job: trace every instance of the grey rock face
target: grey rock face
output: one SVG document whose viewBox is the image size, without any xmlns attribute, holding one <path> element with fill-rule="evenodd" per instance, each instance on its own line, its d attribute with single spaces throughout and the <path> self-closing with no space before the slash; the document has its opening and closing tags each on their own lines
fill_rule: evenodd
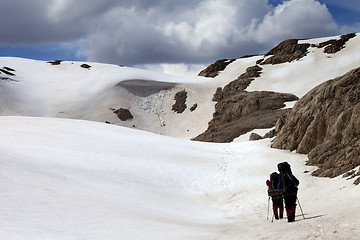
<svg viewBox="0 0 360 240">
<path fill-rule="evenodd" d="M 272 147 L 291 150 L 295 150 L 300 153 L 309 154 L 309 160 L 307 164 L 319 166 L 319 169 L 312 174 L 316 176 L 329 177 L 335 177 L 348 171 L 360 165 L 360 68 L 357 68 L 340 77 L 328 81 L 316 87 L 298 101 L 294 107 L 284 120 L 284 124 L 273 142 Z"/>
</svg>

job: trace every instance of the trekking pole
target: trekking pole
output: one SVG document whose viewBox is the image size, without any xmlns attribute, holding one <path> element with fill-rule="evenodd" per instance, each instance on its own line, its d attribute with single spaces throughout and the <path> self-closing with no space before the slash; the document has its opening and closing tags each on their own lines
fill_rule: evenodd
<svg viewBox="0 0 360 240">
<path fill-rule="evenodd" d="M 269 206 L 270 196 L 268 199 L 268 204 L 267 217 L 267 221 L 269 217 Z"/>
<path fill-rule="evenodd" d="M 305 218 L 301 205 L 299 200 L 297 196 L 297 200 L 299 204 L 300 209 L 302 213 L 304 220 Z"/>
</svg>

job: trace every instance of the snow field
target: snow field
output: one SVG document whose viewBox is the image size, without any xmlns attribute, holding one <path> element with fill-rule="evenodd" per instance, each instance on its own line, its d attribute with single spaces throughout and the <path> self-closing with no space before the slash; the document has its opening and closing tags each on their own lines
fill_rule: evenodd
<svg viewBox="0 0 360 240">
<path fill-rule="evenodd" d="M 304 172 L 316 168 L 303 166 L 307 156 L 269 148 L 269 141 L 214 144 L 188 141 L 106 124 L 77 120 L 15 117 L 0 117 L 0 149 L 2 156 L 0 163 L 0 187 L 2 194 L 0 201 L 0 238 L 13 239 L 61 239 L 224 239 L 253 238 L 286 239 L 285 231 L 301 238 L 305 236 L 313 237 L 321 233 L 328 239 L 344 234 L 350 239 L 353 234 L 358 233 L 355 215 L 348 215 L 360 208 L 356 200 L 359 196 L 350 182 L 339 179 L 317 179 Z M 308 219 L 303 221 L 298 208 L 296 221 L 291 227 L 284 221 L 271 223 L 266 220 L 267 200 L 265 181 L 280 161 L 288 161 L 300 182 L 299 198 Z M 348 208 L 336 209 L 337 203 Z M 339 196 L 336 192 L 340 187 L 343 195 Z M 338 231 L 333 237 L 329 231 Z"/>
</svg>

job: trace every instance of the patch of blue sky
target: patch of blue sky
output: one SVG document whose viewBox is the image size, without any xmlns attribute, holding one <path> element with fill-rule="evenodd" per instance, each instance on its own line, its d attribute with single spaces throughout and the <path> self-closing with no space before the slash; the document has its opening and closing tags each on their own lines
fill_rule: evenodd
<svg viewBox="0 0 360 240">
<path fill-rule="evenodd" d="M 79 54 L 80 46 L 77 44 L 64 44 L 50 43 L 41 44 L 32 46 L 19 45 L 17 46 L 0 46 L 0 56 L 5 57 L 10 56 L 14 57 L 31 58 L 31 59 L 47 61 L 52 60 L 57 60 L 80 61 L 85 61 L 87 60 L 86 56 Z"/>
<path fill-rule="evenodd" d="M 326 0 L 319 0 L 320 3 L 325 3 L 329 11 L 335 20 L 335 21 L 339 26 L 348 25 L 350 26 L 356 23 L 360 23 L 360 14 L 358 10 L 356 9 L 352 9 L 348 7 L 343 6 L 340 4 L 335 4 L 329 3 L 328 4 Z M 338 2 L 341 3 L 341 1 Z"/>
</svg>

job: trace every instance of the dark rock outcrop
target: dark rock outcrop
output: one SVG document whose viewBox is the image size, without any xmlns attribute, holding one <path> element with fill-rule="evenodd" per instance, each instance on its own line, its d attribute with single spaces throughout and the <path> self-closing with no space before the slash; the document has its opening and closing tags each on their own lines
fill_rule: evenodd
<svg viewBox="0 0 360 240">
<path fill-rule="evenodd" d="M 114 111 L 115 115 L 116 113 L 118 117 L 121 121 L 125 121 L 129 119 L 133 119 L 134 118 L 130 111 L 127 109 L 121 108 L 119 109 Z"/>
<path fill-rule="evenodd" d="M 10 77 L 9 76 L 15 76 L 15 74 L 6 70 L 6 67 L 2 68 L 4 69 L 0 69 L 0 80 L 6 82 L 18 82 L 17 80 L 13 79 Z M 3 76 L 1 75 L 6 74 L 7 76 Z"/>
<path fill-rule="evenodd" d="M 82 64 L 80 67 L 87 69 L 90 69 L 92 67 L 90 65 L 86 64 Z"/>
<path fill-rule="evenodd" d="M 298 99 L 295 95 L 282 93 L 268 92 L 262 91 L 264 92 L 241 92 L 230 97 L 223 99 L 216 104 L 213 118 L 209 123 L 208 129 L 203 133 L 196 137 L 194 140 L 211 142 L 230 142 L 235 138 L 252 130 L 257 128 L 261 129 L 274 127 L 278 119 L 285 115 L 290 110 L 286 109 L 280 109 L 285 106 L 284 102 L 297 100 Z"/>
<path fill-rule="evenodd" d="M 315 165 L 320 168 L 311 174 L 316 176 L 327 177 L 336 177 L 360 165 L 360 68 L 357 68 L 340 77 L 328 81 L 314 88 L 297 102 L 292 110 L 285 119 L 280 131 L 274 141 L 271 147 L 291 150 L 295 150 L 299 153 L 308 154 L 309 159 L 307 165 Z"/>
<path fill-rule="evenodd" d="M 10 71 L 5 69 L 5 67 L 2 69 L 0 69 L 0 73 L 1 72 L 7 75 L 11 76 L 15 76 L 15 74 L 14 73 Z"/>
<path fill-rule="evenodd" d="M 342 35 L 339 40 L 330 40 L 320 43 L 317 45 L 315 45 L 316 47 L 321 48 L 325 47 L 324 49 L 324 53 L 333 54 L 340 51 L 340 50 L 344 48 L 347 41 L 356 36 L 356 34 L 354 33 L 349 33 L 351 34 Z"/>
<path fill-rule="evenodd" d="M 295 60 L 298 60 L 307 55 L 310 44 L 307 43 L 303 44 L 298 44 L 298 40 L 296 39 L 290 39 L 282 42 L 274 48 L 268 52 L 265 56 L 272 56 L 263 61 L 259 60 L 257 63 L 262 65 L 269 64 L 280 64 L 282 63 L 291 62 Z"/>
<path fill-rule="evenodd" d="M 50 61 L 46 62 L 52 65 L 60 65 L 63 60 L 55 60 L 54 61 Z"/>
<path fill-rule="evenodd" d="M 298 99 L 295 95 L 289 94 L 270 92 L 246 92 L 245 90 L 253 80 L 261 75 L 262 68 L 257 65 L 247 68 L 245 73 L 241 74 L 237 79 L 231 82 L 223 88 L 217 88 L 212 100 L 218 102 L 215 106 L 215 111 L 206 131 L 193 139 L 198 141 L 217 142 L 231 142 L 233 139 L 254 129 L 270 128 L 274 126 L 278 119 L 287 113 L 289 110 L 280 109 L 285 106 L 284 102 L 297 100 Z"/>
<path fill-rule="evenodd" d="M 210 65 L 205 69 L 201 71 L 198 75 L 198 76 L 209 77 L 213 78 L 217 76 L 219 72 L 219 71 L 223 71 L 229 64 L 236 60 L 237 59 L 221 59 L 223 60 L 218 60 L 214 63 Z"/>
<path fill-rule="evenodd" d="M 249 85 L 253 80 L 261 75 L 261 72 L 262 68 L 256 65 L 255 66 L 249 67 L 247 68 L 245 73 L 241 74 L 237 79 L 231 82 L 222 89 L 223 88 L 218 88 L 215 93 L 213 99 L 213 101 L 220 101 L 227 98 L 239 93 L 243 92 Z"/>
<path fill-rule="evenodd" d="M 181 113 L 184 112 L 187 107 L 186 102 L 187 96 L 187 92 L 184 90 L 177 93 L 176 93 L 174 98 L 175 102 L 173 106 L 172 105 L 172 110 L 177 113 Z"/>
<path fill-rule="evenodd" d="M 195 103 L 190 109 L 191 113 L 192 111 L 193 113 L 194 109 L 195 111 L 198 105 Z"/>
<path fill-rule="evenodd" d="M 3 67 L 3 69 L 11 72 L 15 72 L 15 69 L 8 67 L 4 66 L 6 67 Z"/>
</svg>

